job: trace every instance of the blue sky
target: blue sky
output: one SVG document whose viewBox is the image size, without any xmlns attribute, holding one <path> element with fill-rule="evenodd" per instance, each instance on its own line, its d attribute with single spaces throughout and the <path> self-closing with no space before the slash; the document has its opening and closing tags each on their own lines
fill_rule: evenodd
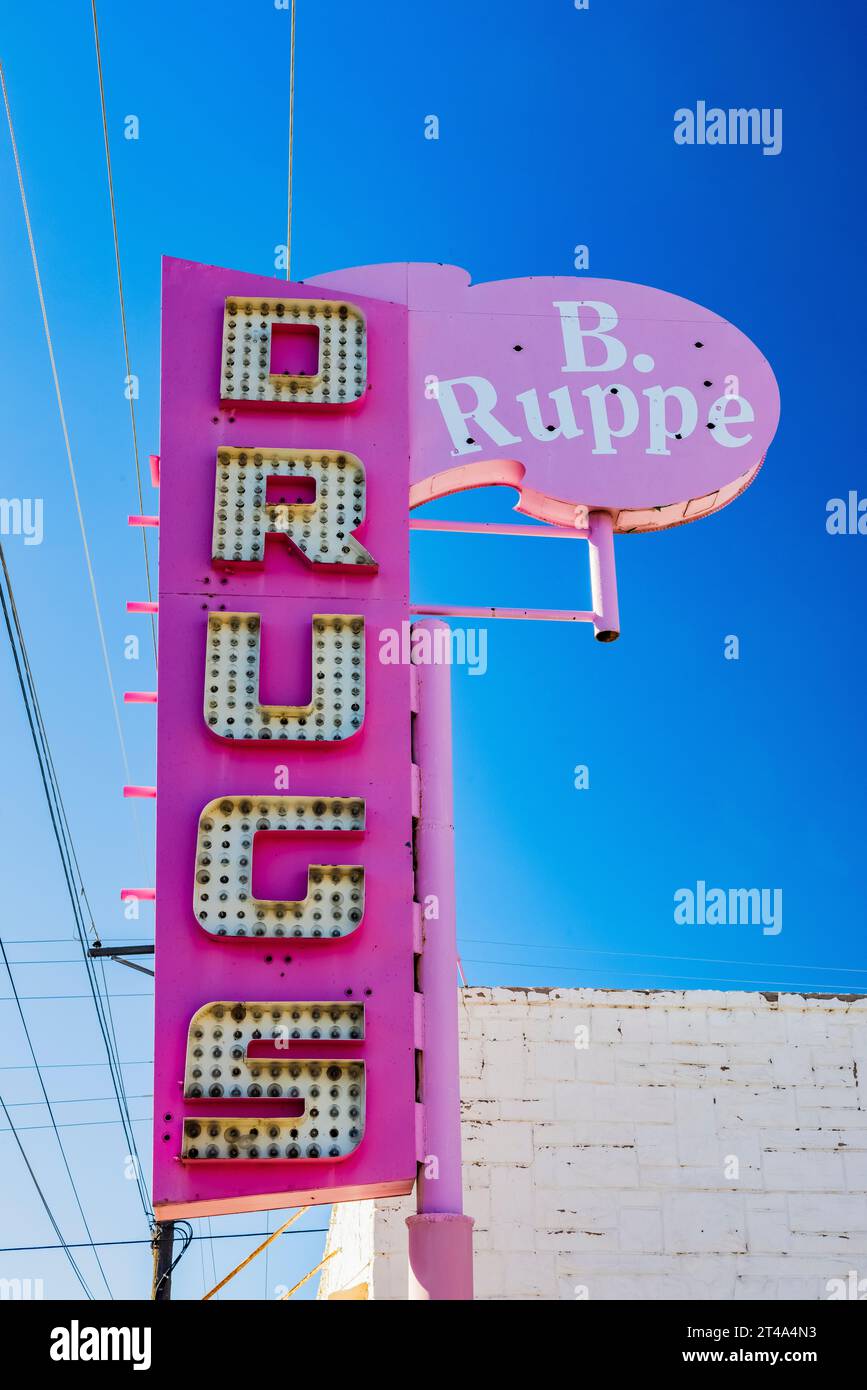
<svg viewBox="0 0 867 1390">
<path fill-rule="evenodd" d="M 693 1 L 595 0 L 582 12 L 571 2 L 359 6 L 298 0 L 294 276 L 376 261 L 429 260 L 463 264 L 476 280 L 572 272 L 575 244 L 589 246 L 591 275 L 645 282 L 696 300 L 739 325 L 767 355 L 781 384 L 782 423 L 759 479 L 734 506 L 700 524 L 617 542 L 622 639 L 600 647 L 588 627 L 491 623 L 485 676 L 454 673 L 459 932 L 471 982 L 619 987 L 862 989 L 867 973 L 863 928 L 865 537 L 826 534 L 826 502 L 867 486 L 857 423 L 863 376 L 860 157 L 862 12 L 850 4 L 818 9 L 806 0 L 732 0 L 722 9 Z M 289 21 L 271 2 L 126 5 L 102 1 L 100 24 L 141 453 L 158 448 L 160 255 L 168 254 L 269 274 L 285 236 Z M 124 600 L 145 597 L 140 537 L 124 524 L 136 498 L 89 4 L 52 1 L 5 15 L 4 62 L 115 683 L 119 690 L 153 688 L 145 619 L 128 617 Z M 7 133 L 0 141 L 3 398 L 0 495 L 44 498 L 44 543 L 3 537 L 39 695 L 90 900 L 103 940 L 148 939 L 153 919 L 123 920 L 119 888 L 151 882 L 152 807 L 121 801 L 123 770 L 101 658 Z M 95 1239 L 143 1240 L 147 1233 L 112 1101 L 97 1030 L 77 945 L 9 651 L 0 661 L 4 737 L 3 936 L 49 1090 Z M 418 602 L 589 607 L 584 546 L 426 535 L 413 540 L 413 593 Z M 67 1240 L 83 1232 L 13 1006 L 6 998 L 0 1087 Z M 151 1015 L 147 980 L 111 964 L 106 970 L 141 1155 L 149 1155 Z M 696 104 L 783 108 L 783 150 L 674 145 L 673 112 Z M 710 885 L 783 889 L 783 931 L 675 924 L 673 893 L 702 879 Z M 271 1297 L 319 1259 L 324 1212 L 312 1211 L 225 1295 Z M 8 1246 L 53 1243 L 55 1238 L 8 1133 L 0 1137 Z M 197 1241 L 176 1273 L 176 1295 L 195 1298 L 256 1242 L 241 1238 Z M 78 1286 L 61 1252 L 0 1254 L 0 1275 L 44 1277 L 48 1296 L 76 1296 Z M 142 1245 L 107 1248 L 103 1263 L 116 1296 L 147 1296 L 150 1255 Z M 134 706 L 121 713 L 134 782 L 153 780 L 153 710 Z M 511 496 L 494 490 L 438 503 L 426 515 L 510 520 Z M 197 1235 L 263 1231 L 265 1217 L 195 1222 Z M 141 637 L 140 660 L 124 660 L 124 637 Z M 439 116 L 440 140 L 423 139 L 426 115 Z M 575 765 L 589 766 L 590 790 L 574 789 Z M 124 117 L 139 117 L 140 139 L 124 140 Z M 728 634 L 740 638 L 740 660 L 723 659 Z M 81 1263 L 100 1290 L 91 1253 Z"/>
</svg>

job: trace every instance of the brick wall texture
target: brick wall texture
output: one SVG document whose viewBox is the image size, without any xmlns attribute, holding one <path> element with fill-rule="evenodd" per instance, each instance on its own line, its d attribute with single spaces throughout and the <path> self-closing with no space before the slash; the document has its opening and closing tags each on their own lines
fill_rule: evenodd
<svg viewBox="0 0 867 1390">
<path fill-rule="evenodd" d="M 461 991 L 463 1148 L 465 1209 L 474 1218 L 476 1297 L 495 1300 L 828 1299 L 841 1279 L 867 1299 L 867 997 L 679 991 L 658 992 L 467 987 Z M 319 1297 L 362 1284 L 374 1299 L 404 1299 L 407 1285 L 405 1216 L 415 1208 L 408 1200 L 336 1206 L 327 1244 L 341 1252 L 325 1266 Z"/>
</svg>

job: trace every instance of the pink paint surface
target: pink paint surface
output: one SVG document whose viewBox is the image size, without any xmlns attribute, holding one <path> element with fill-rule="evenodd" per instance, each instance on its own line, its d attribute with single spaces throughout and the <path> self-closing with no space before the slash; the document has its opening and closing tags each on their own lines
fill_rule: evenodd
<svg viewBox="0 0 867 1390">
<path fill-rule="evenodd" d="M 316 276 L 311 283 L 347 294 L 371 294 L 408 306 L 412 505 L 470 487 L 508 484 L 521 493 L 517 510 L 553 523 L 572 525 L 576 505 L 613 511 L 617 531 L 661 529 L 711 513 L 733 499 L 754 479 L 777 427 L 780 400 L 773 372 L 762 354 L 742 332 L 715 313 L 681 297 L 643 285 L 584 277 L 533 277 L 471 285 L 468 272 L 449 265 L 400 263 L 357 267 Z M 498 401 L 492 412 L 520 442 L 498 445 L 471 426 L 475 447 L 463 454 L 456 451 L 438 402 L 425 387 L 434 378 L 442 382 L 478 375 L 493 383 Z M 567 371 L 558 302 L 604 302 L 614 307 L 618 322 L 612 333 L 627 349 L 627 362 L 612 370 Z M 629 387 L 641 405 L 641 420 L 634 434 L 616 441 L 616 454 L 594 454 L 584 387 Z M 648 454 L 646 387 L 687 388 L 696 400 L 698 422 L 689 437 L 667 441 L 668 455 Z M 568 385 L 582 436 L 533 438 L 517 396 L 534 387 L 538 392 L 543 427 L 558 420 L 548 393 Z M 710 406 L 728 390 L 748 399 L 755 417 L 750 425 L 732 426 L 731 433 L 753 437 L 740 447 L 724 447 L 707 426 Z M 598 342 L 587 337 L 587 363 L 606 360 Z M 645 354 L 653 358 L 654 367 L 644 373 L 634 365 Z M 582 325 L 599 323 L 593 311 L 582 311 Z M 472 401 L 470 388 L 460 387 L 461 404 Z M 609 401 L 612 421 L 618 423 L 616 407 Z"/>
<path fill-rule="evenodd" d="M 415 1179 L 414 1025 L 410 707 L 410 669 L 378 661 L 378 630 L 408 621 L 408 457 L 406 309 L 351 295 L 367 316 L 370 390 L 354 409 L 219 403 L 223 303 L 228 295 L 316 298 L 307 286 L 168 259 L 164 262 L 160 474 L 160 528 L 154 1205 L 160 1219 L 407 1192 Z M 274 1101 L 183 1101 L 182 1089 L 189 1018 L 210 1001 L 344 1001 L 349 992 L 366 1007 L 366 1040 L 329 1046 L 342 1056 L 363 1058 L 367 1073 L 365 1135 L 356 1151 L 342 1159 L 180 1161 L 183 1118 L 216 1113 L 253 1117 L 292 1113 Z M 282 894 L 305 881 L 307 862 L 359 862 L 366 870 L 365 912 L 358 930 L 341 940 L 216 939 L 201 929 L 192 910 L 198 817 L 206 803 L 222 795 L 274 795 L 278 765 L 289 767 L 286 795 L 360 797 L 366 800 L 366 831 L 358 837 L 327 834 L 258 836 L 255 851 L 256 884 Z M 357 534 L 380 564 L 374 575 L 311 568 L 281 537 L 268 537 L 265 567 L 215 568 L 210 559 L 217 447 L 342 448 L 359 456 L 367 472 L 367 516 Z M 272 702 L 309 700 L 312 613 L 351 612 L 365 617 L 367 694 L 364 727 L 342 744 L 236 743 L 219 739 L 205 726 L 202 710 L 207 612 L 220 609 L 262 613 L 262 697 Z M 313 1042 L 298 1055 L 329 1055 L 323 1044 Z"/>
</svg>

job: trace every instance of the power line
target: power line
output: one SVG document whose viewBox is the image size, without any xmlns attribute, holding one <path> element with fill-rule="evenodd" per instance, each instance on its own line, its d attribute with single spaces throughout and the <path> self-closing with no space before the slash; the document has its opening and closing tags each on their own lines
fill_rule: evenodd
<svg viewBox="0 0 867 1390">
<path fill-rule="evenodd" d="M 679 961 L 698 963 L 716 963 L 763 967 L 767 962 L 735 959 L 656 954 L 645 952 L 611 951 L 590 947 L 562 946 L 555 943 L 536 943 L 524 941 L 507 941 L 462 937 L 462 942 L 489 946 L 516 947 L 522 949 L 549 950 L 617 957 Z M 775 963 L 776 969 L 790 969 L 813 970 L 831 973 L 838 972 L 867 974 L 867 969 L 843 966 L 825 967 L 814 965 Z"/>
<path fill-rule="evenodd" d="M 131 1142 L 128 1152 L 133 1161 L 136 1181 L 145 1215 L 149 1221 L 155 1220 L 152 1209 L 149 1195 L 142 1172 L 142 1167 L 130 1116 L 125 1079 L 121 1068 L 118 1064 L 111 1073 L 113 1086 L 118 1098 L 118 1102 L 121 1113 L 127 1117 L 129 1138 Z M 108 1053 L 116 1059 L 120 1053 L 111 1002 L 111 996 L 107 986 L 105 974 L 105 961 L 100 961 L 103 989 L 110 1027 L 112 1046 Z"/>
<path fill-rule="evenodd" d="M 124 356 L 125 360 L 127 393 L 130 409 L 132 439 L 140 514 L 145 513 L 134 402 L 130 383 L 132 378 L 123 285 L 116 208 L 114 192 L 99 33 L 95 0 L 91 0 L 96 57 L 110 205 L 114 244 Z M 148 601 L 153 602 L 147 535 L 147 528 L 141 527 Z M 155 619 L 152 612 L 150 616 L 155 667 L 157 663 L 157 645 Z"/>
<path fill-rule="evenodd" d="M 219 1236 L 215 1237 L 213 1233 L 211 1217 L 207 1216 L 207 1222 L 210 1260 L 213 1274 L 213 1283 L 217 1283 L 216 1265 L 214 1244 L 214 1240 L 219 1238 Z"/>
<path fill-rule="evenodd" d="M 26 229 L 38 295 L 43 326 L 77 514 L 89 583 L 98 630 L 103 660 L 126 779 L 131 780 L 128 758 L 108 653 L 100 603 L 98 597 L 66 418 L 47 313 L 19 154 L 3 66 L 0 61 L 0 79 Z M 140 836 L 136 807 L 133 803 L 133 813 L 136 832 Z"/>
<path fill-rule="evenodd" d="M 38 1101 L 8 1102 L 8 1109 L 26 1108 L 48 1104 L 55 1105 L 80 1104 L 84 1103 L 93 1104 L 112 1101 L 117 1098 L 113 1095 L 101 1097 L 52 1098 L 50 1102 L 46 1100 Z M 127 1097 L 128 1100 L 142 1098 L 153 1099 L 153 1092 L 135 1094 Z"/>
<path fill-rule="evenodd" d="M 18 960 L 11 962 L 17 965 L 24 966 L 49 965 L 84 964 L 83 957 L 76 957 L 74 958 L 48 959 L 34 960 Z"/>
<path fill-rule="evenodd" d="M 110 1000 L 103 975 L 104 999 L 100 993 L 92 960 L 88 955 L 87 926 L 84 915 L 86 909 L 94 936 L 96 930 L 65 809 L 42 715 L 4 550 L 0 542 L 0 567 L 5 585 L 0 581 L 0 603 L 33 744 L 81 949 L 86 963 L 89 986 L 110 1067 L 110 1072 L 128 1145 L 128 1153 L 134 1158 L 136 1181 L 145 1216 L 150 1222 L 153 1218 L 125 1095 L 125 1083 L 120 1065 Z M 35 1000 L 40 996 L 19 996 L 13 980 L 13 990 L 20 1009 L 20 1000 Z M 62 996 L 46 996 L 57 1000 Z"/>
<path fill-rule="evenodd" d="M 120 1119 L 109 1120 L 74 1122 L 59 1122 L 57 1128 L 65 1129 L 85 1127 L 110 1126 L 123 1123 L 126 1130 L 125 1122 Z M 52 1129 L 52 1125 L 27 1125 L 18 1127 L 20 1132 Z M 153 1114 L 140 1117 L 129 1117 L 130 1123 L 141 1123 L 153 1121 Z M 130 1155 L 136 1162 L 136 1171 L 138 1174 L 139 1166 L 136 1154 Z M 0 1128 L 0 1133 L 4 1133 L 9 1131 Z"/>
<path fill-rule="evenodd" d="M 303 1207 L 293 1212 L 287 1220 L 274 1232 L 268 1234 L 264 1241 L 235 1266 L 227 1275 L 203 1295 L 203 1301 L 208 1301 L 216 1296 L 233 1278 L 250 1264 L 263 1250 L 267 1250 L 272 1242 L 297 1222 L 306 1213 Z"/>
<path fill-rule="evenodd" d="M 294 116 L 295 70 L 295 22 L 296 0 L 291 0 L 289 115 L 288 158 L 287 234 L 287 260 L 286 275 L 287 281 L 291 280 L 292 204 L 293 180 Z"/>
<path fill-rule="evenodd" d="M 221 1240 L 258 1238 L 269 1234 L 269 1232 L 233 1232 L 217 1234 L 193 1235 L 191 1239 L 203 1244 L 209 1241 Z M 73 1249 L 91 1247 L 78 1244 L 66 1245 L 37 1245 L 0 1247 L 0 1253 L 52 1250 L 64 1248 Z M 104 1241 L 96 1242 L 101 1247 L 111 1247 L 150 1244 L 150 1239 L 125 1239 L 123 1240 Z M 311 1234 L 327 1234 L 329 1228 L 307 1228 L 282 1232 L 287 1236 L 301 1236 Z"/>
<path fill-rule="evenodd" d="M 6 938 L 6 945 L 23 944 L 29 945 L 38 944 L 70 944 L 78 938 L 74 935 L 70 936 L 43 938 Z M 125 942 L 137 942 L 141 941 L 141 936 L 138 934 L 130 936 L 113 936 L 113 940 L 118 943 Z"/>
<path fill-rule="evenodd" d="M 2 938 L 0 938 L 0 951 L 16 1001 L 19 1015 L 44 1099 L 60 1151 L 64 1167 L 71 1186 L 74 1198 L 110 1300 L 114 1297 L 95 1246 L 91 1232 L 71 1169 L 39 1066 L 23 1009 L 17 993 L 17 987 L 8 960 Z"/>
<path fill-rule="evenodd" d="M 726 984 L 733 983 L 758 985 L 760 989 L 768 989 L 784 993 L 789 991 L 801 993 L 805 990 L 822 994 L 851 994 L 858 993 L 850 984 L 835 986 L 823 984 L 818 988 L 814 982 L 785 981 L 775 983 L 764 977 L 754 978 L 709 976 L 670 975 L 654 972 L 630 972 L 620 970 L 618 974 L 633 978 L 646 979 L 682 980 L 715 984 Z M 510 968 L 576 971 L 587 967 L 563 965 L 548 962 L 528 961 L 521 962 L 464 957 L 464 962 L 474 964 L 505 966 Z M 591 986 L 586 988 L 611 988 L 611 986 Z"/>
<path fill-rule="evenodd" d="M 204 1244 L 204 1239 L 203 1237 L 199 1246 L 202 1281 L 203 1292 L 206 1291 L 208 1286 L 205 1271 Z"/>
<path fill-rule="evenodd" d="M 42 1070 L 61 1069 L 96 1068 L 109 1066 L 107 1062 L 77 1062 L 79 1063 L 42 1064 Z M 0 1065 L 0 1071 L 23 1070 L 30 1070 L 34 1067 L 32 1063 L 25 1064 Z M 119 1062 L 120 1067 L 137 1066 L 153 1066 L 153 1059 L 138 1061 L 125 1061 Z"/>
<path fill-rule="evenodd" d="M 52 1248 L 59 1248 L 64 1250 L 80 1284 L 89 1299 L 93 1300 L 94 1296 L 89 1287 L 63 1235 L 44 1194 L 24 1149 L 17 1131 L 8 1112 L 4 1099 L 0 1095 L 0 1105 L 5 1113 L 19 1150 L 53 1228 L 61 1244 Z"/>
<path fill-rule="evenodd" d="M 544 950 L 634 959 L 661 960 L 703 963 L 715 963 L 761 967 L 765 962 L 634 952 L 624 952 L 601 950 L 590 947 L 576 947 L 561 945 L 554 942 L 540 944 L 528 942 L 504 941 L 474 938 L 463 938 L 464 942 L 492 946 L 516 947 L 520 949 Z M 867 969 L 841 966 L 830 967 L 775 963 L 775 968 L 789 970 L 801 969 L 829 973 L 843 972 L 867 975 Z M 82 957 L 15 960 L 13 964 L 24 966 L 82 964 Z M 489 962 L 482 963 L 495 963 L 514 964 L 511 962 Z M 527 962 L 528 967 L 535 963 Z M 573 968 L 567 966 L 554 968 Z M 717 978 L 708 976 L 699 978 Z"/>
<path fill-rule="evenodd" d="M 153 1289 L 152 1298 L 156 1300 L 159 1296 L 159 1290 L 166 1281 L 170 1281 L 174 1271 L 189 1248 L 193 1240 L 193 1228 L 188 1220 L 177 1220 L 173 1223 L 175 1235 L 179 1234 L 183 1243 L 180 1250 L 167 1269 L 165 1269 Z M 161 1225 L 155 1224 L 152 1232 L 151 1247 L 156 1257 L 159 1242 L 163 1234 L 163 1229 Z"/>
<path fill-rule="evenodd" d="M 91 994 L 42 994 L 38 995 L 20 995 L 24 1001 L 43 1001 L 50 1000 L 58 1002 L 86 1000 L 92 998 Z M 115 999 L 128 998 L 153 999 L 153 993 L 143 992 L 116 992 L 111 996 Z M 0 1002 L 11 1002 L 14 996 L 0 996 Z"/>
</svg>

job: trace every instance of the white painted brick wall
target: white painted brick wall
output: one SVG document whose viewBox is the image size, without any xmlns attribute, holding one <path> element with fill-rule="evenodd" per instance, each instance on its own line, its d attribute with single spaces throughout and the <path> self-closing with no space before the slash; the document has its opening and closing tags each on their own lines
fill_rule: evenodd
<svg viewBox="0 0 867 1390">
<path fill-rule="evenodd" d="M 828 1279 L 867 1278 L 867 999 L 744 993 L 465 988 L 461 991 L 464 1208 L 474 1219 L 476 1296 L 483 1299 L 826 1299 Z M 320 1298 L 363 1280 L 374 1299 L 405 1299 L 407 1281 L 405 1216 L 415 1208 L 406 1200 L 335 1207 L 328 1245 L 342 1251 L 324 1268 Z M 589 1047 L 574 1046 L 578 1025 L 589 1027 Z M 734 1156 L 740 1165 L 737 1180 L 725 1177 L 725 1164 Z"/>
</svg>

